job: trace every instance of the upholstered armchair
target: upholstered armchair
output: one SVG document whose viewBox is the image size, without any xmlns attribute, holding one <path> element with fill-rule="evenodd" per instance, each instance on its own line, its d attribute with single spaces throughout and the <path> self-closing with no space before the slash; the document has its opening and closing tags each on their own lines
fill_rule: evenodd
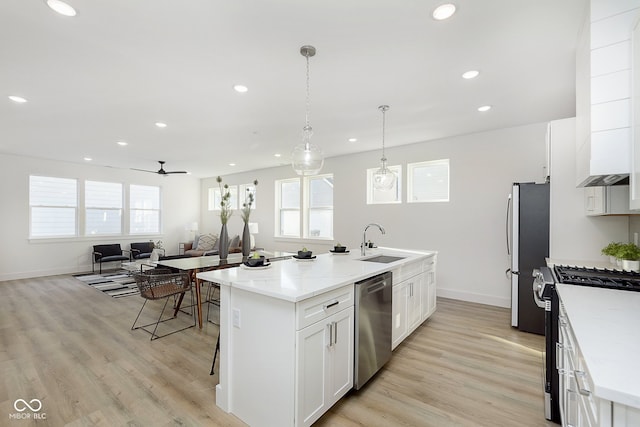
<svg viewBox="0 0 640 427">
<path fill-rule="evenodd" d="M 165 253 L 164 248 L 156 248 L 154 242 L 150 241 L 148 242 L 131 243 L 130 248 L 131 259 L 136 260 L 150 258 L 152 253 L 154 249 L 158 250 L 162 253 L 163 257 Z"/>
<path fill-rule="evenodd" d="M 95 263 L 99 263 L 99 271 L 101 275 L 102 262 L 124 261 L 130 261 L 130 255 L 124 255 L 124 252 L 130 252 L 122 249 L 120 244 L 103 244 L 101 245 L 94 245 L 92 255 L 92 271 L 95 272 Z"/>
</svg>

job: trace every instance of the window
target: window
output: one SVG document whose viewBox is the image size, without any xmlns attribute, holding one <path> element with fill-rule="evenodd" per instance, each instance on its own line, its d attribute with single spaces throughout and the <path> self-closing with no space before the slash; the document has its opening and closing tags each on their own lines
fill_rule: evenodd
<svg viewBox="0 0 640 427">
<path fill-rule="evenodd" d="M 300 237 L 301 227 L 300 228 L 301 220 L 300 216 L 301 194 L 300 179 L 295 179 L 291 180 L 276 181 L 277 189 L 279 195 L 280 203 L 276 205 L 279 207 L 279 226 L 278 224 L 279 235 L 283 237 Z"/>
<path fill-rule="evenodd" d="M 252 210 L 256 209 L 256 186 L 253 184 L 244 184 L 239 186 L 239 206 L 238 204 L 239 209 L 242 209 L 242 206 L 246 201 L 249 193 L 252 193 L 254 197 L 251 208 Z"/>
<path fill-rule="evenodd" d="M 208 189 L 208 210 L 220 210 L 221 196 L 220 189 L 213 187 Z M 238 209 L 238 186 L 234 185 L 229 187 L 230 196 L 230 206 L 232 210 Z"/>
<path fill-rule="evenodd" d="M 73 179 L 34 176 L 30 176 L 30 237 L 71 237 L 77 235 L 77 208 L 78 204 L 77 189 L 77 181 Z"/>
<path fill-rule="evenodd" d="M 408 185 L 407 198 L 409 203 L 428 202 L 449 202 L 449 159 L 443 159 L 441 160 L 429 161 L 417 163 L 411 163 L 407 165 Z"/>
<path fill-rule="evenodd" d="M 387 191 L 377 190 L 373 185 L 373 174 L 380 168 L 375 168 L 367 169 L 367 204 L 385 204 L 402 203 L 402 168 L 401 164 L 396 166 L 387 166 L 395 174 L 397 178 L 395 187 Z"/>
<path fill-rule="evenodd" d="M 122 184 L 114 183 L 90 181 L 85 181 L 85 235 L 121 234 L 122 230 L 122 209 L 123 205 Z"/>
<path fill-rule="evenodd" d="M 277 235 L 281 237 L 333 239 L 333 175 L 322 175 L 312 177 L 298 178 L 276 181 L 276 207 L 277 211 L 276 216 L 277 220 L 276 229 Z"/>
<path fill-rule="evenodd" d="M 153 186 L 130 185 L 130 234 L 160 233 L 160 188 Z"/>
</svg>

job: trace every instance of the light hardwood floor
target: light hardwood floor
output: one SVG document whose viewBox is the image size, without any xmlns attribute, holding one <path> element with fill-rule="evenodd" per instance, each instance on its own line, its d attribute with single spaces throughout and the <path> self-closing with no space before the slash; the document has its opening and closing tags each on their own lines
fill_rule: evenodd
<svg viewBox="0 0 640 427">
<path fill-rule="evenodd" d="M 55 276 L 43 278 L 0 282 L 0 426 L 242 426 L 242 422 L 215 406 L 217 375 L 209 376 L 212 354 L 217 335 L 217 326 L 207 323 L 203 330 L 194 328 L 151 342 L 144 331 L 130 331 L 130 326 L 142 302 L 140 297 L 112 298 L 69 276 Z M 439 298 L 437 312 L 410 337 L 394 351 L 392 360 L 359 392 L 352 391 L 316 423 L 323 426 L 556 426 L 543 420 L 542 359 L 543 337 L 519 332 L 509 327 L 509 310 Z M 10 419 L 16 399 L 32 400 L 40 398 L 45 420 Z"/>
</svg>

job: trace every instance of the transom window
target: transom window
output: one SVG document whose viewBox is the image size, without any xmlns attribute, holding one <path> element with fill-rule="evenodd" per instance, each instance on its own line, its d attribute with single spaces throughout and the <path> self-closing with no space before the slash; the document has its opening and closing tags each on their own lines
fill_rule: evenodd
<svg viewBox="0 0 640 427">
<path fill-rule="evenodd" d="M 428 161 L 417 163 L 409 163 L 407 166 L 408 183 L 407 196 L 407 202 L 411 203 L 428 202 L 449 202 L 449 159 L 442 159 L 440 160 Z"/>
</svg>

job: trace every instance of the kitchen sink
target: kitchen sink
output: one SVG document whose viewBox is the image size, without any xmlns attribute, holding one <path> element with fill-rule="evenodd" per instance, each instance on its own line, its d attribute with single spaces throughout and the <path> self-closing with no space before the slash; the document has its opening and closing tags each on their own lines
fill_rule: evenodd
<svg viewBox="0 0 640 427">
<path fill-rule="evenodd" d="M 374 262 L 381 263 L 389 263 L 404 259 L 405 257 L 394 256 L 384 255 L 376 255 L 378 256 L 368 257 L 369 258 L 360 259 L 360 261 Z"/>
</svg>

